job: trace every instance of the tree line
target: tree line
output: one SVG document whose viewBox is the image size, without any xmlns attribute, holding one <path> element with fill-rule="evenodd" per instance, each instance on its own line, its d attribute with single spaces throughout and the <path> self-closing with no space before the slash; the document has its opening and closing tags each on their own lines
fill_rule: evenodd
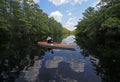
<svg viewBox="0 0 120 82">
<path fill-rule="evenodd" d="M 62 33 L 63 28 L 62 25 L 53 18 L 49 18 L 48 15 L 41 10 L 38 4 L 37 4 L 32 0 L 0 0 L 0 36 L 8 36 L 8 35 L 12 36 L 14 35 L 18 36 L 30 34 L 47 34 Z"/>
<path fill-rule="evenodd" d="M 97 9 L 95 9 L 92 7 L 87 8 L 83 14 L 83 17 L 78 24 L 79 25 L 76 25 L 77 28 L 75 32 L 77 36 L 81 36 L 80 35 L 93 37 L 96 36 L 94 37 L 99 36 L 106 37 L 110 36 L 109 37 L 113 36 L 116 37 L 114 36 L 119 37 L 120 35 L 120 0 L 102 0 L 98 3 L 100 4 L 97 4 Z"/>
</svg>

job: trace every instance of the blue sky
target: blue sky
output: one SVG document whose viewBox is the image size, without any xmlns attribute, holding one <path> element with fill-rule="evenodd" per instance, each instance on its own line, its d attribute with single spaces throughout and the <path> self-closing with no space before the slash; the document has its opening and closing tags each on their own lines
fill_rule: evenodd
<svg viewBox="0 0 120 82">
<path fill-rule="evenodd" d="M 49 17 L 54 17 L 54 19 L 61 23 L 63 26 L 64 27 L 65 27 L 70 30 L 74 30 L 76 28 L 73 26 L 77 25 L 77 24 L 80 18 L 81 19 L 83 17 L 82 14 L 85 10 L 86 9 L 91 6 L 94 7 L 95 7 L 95 5 L 101 0 L 34 0 L 38 5 L 39 3 L 40 8 L 44 11 L 43 12 L 47 13 Z"/>
</svg>

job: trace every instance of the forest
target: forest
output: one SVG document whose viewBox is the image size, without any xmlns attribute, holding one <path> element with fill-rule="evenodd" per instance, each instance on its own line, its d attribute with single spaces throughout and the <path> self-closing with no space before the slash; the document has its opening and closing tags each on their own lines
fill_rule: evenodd
<svg viewBox="0 0 120 82">
<path fill-rule="evenodd" d="M 96 5 L 97 8 L 96 9 L 92 7 L 87 8 L 83 14 L 83 17 L 78 24 L 78 25 L 75 26 L 77 27 L 76 32 L 75 30 L 77 36 L 81 36 L 96 37 L 103 37 L 101 38 L 109 37 L 114 37 L 118 38 L 120 35 L 120 0 L 102 0 L 99 2 L 100 3 Z"/>
<path fill-rule="evenodd" d="M 76 26 L 77 27 L 75 31 L 76 37 L 76 43 L 81 47 L 82 51 L 81 53 L 86 57 L 88 57 L 91 55 L 99 59 L 99 64 L 97 65 L 95 65 L 97 71 L 97 75 L 101 75 L 102 80 L 104 80 L 101 82 L 116 82 L 120 79 L 117 78 L 120 78 L 120 70 L 118 69 L 120 65 L 120 29 L 120 0 L 101 0 L 99 4 L 97 4 L 96 8 L 91 7 L 87 8 L 83 14 L 83 17 Z"/>
<path fill-rule="evenodd" d="M 1 37 L 16 36 L 24 36 L 30 34 L 28 35 L 35 34 L 52 34 L 57 33 L 61 34 L 63 30 L 67 31 L 69 30 L 64 29 L 60 23 L 55 20 L 55 19 L 51 17 L 51 18 L 45 13 L 41 10 L 38 4 L 37 4 L 32 0 L 0 0 L 0 35 Z"/>
</svg>

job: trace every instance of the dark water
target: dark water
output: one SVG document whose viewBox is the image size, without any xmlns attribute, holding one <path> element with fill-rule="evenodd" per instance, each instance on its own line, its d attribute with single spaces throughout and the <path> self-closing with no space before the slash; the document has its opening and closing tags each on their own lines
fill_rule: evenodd
<svg viewBox="0 0 120 82">
<path fill-rule="evenodd" d="M 90 40 L 75 38 L 76 37 L 72 35 L 64 38 L 57 36 L 53 36 L 55 42 L 67 43 L 71 44 L 75 46 L 76 51 L 65 50 L 53 49 L 53 52 L 41 47 L 42 46 L 37 45 L 37 41 L 44 41 L 46 38 L 46 36 L 43 37 L 39 36 L 25 37 L 21 39 L 17 39 L 17 38 L 7 41 L 6 40 L 0 43 L 1 44 L 0 49 L 0 82 L 120 82 L 119 78 L 120 76 L 120 71 L 119 69 L 120 65 L 119 60 L 120 62 L 119 50 L 119 46 L 117 50 L 116 47 L 112 45 L 112 48 L 108 47 L 104 47 L 107 45 L 98 45 L 97 48 L 95 42 L 94 42 Z M 113 48 L 114 47 L 116 51 L 113 51 Z"/>
</svg>

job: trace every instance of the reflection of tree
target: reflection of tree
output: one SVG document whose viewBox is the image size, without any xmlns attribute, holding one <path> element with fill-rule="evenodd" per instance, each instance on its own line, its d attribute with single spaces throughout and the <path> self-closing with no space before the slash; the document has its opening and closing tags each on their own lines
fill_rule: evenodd
<svg viewBox="0 0 120 82">
<path fill-rule="evenodd" d="M 69 60 L 65 60 L 63 57 L 59 56 L 53 56 L 55 57 L 51 60 L 47 60 L 45 64 L 45 67 L 49 69 L 58 68 L 59 64 L 62 62 L 64 62 L 70 64 L 70 66 L 71 70 L 72 70 L 79 73 L 80 72 L 84 72 L 84 66 L 85 62 L 81 61 L 82 62 L 77 62 L 77 61 L 73 59 Z"/>
<path fill-rule="evenodd" d="M 54 81 L 59 82 L 77 82 L 81 80 L 81 79 L 83 80 L 84 78 L 79 78 L 83 73 L 84 75 L 84 66 L 85 62 L 81 59 L 82 60 L 78 59 L 74 59 L 74 57 L 72 58 L 68 56 L 67 57 L 58 55 L 57 54 L 53 56 L 52 59 L 47 59 L 47 60 L 45 59 L 43 60 L 41 65 L 42 65 L 40 69 L 39 80 L 39 82 L 43 82 L 42 81 L 46 82 L 50 82 Z M 75 54 L 74 55 L 75 57 Z M 72 74 L 74 75 L 71 75 Z"/>
<path fill-rule="evenodd" d="M 26 35 L 24 36 L 12 37 L 8 39 L 9 38 L 5 39 L 0 37 L 0 82 L 6 81 L 10 82 L 14 82 L 15 78 L 17 78 L 20 73 L 21 70 L 25 70 L 24 71 L 28 70 L 29 67 L 34 65 L 36 61 L 37 60 L 43 57 L 45 51 L 46 50 L 41 47 L 42 46 L 37 45 L 37 42 L 40 41 L 45 41 L 47 36 L 48 35 L 44 35 L 36 36 L 32 35 L 28 36 Z M 62 38 L 63 37 L 59 34 L 55 35 L 52 35 L 55 40 L 56 41 L 61 42 Z"/>
<path fill-rule="evenodd" d="M 103 80 L 103 82 L 119 82 L 120 74 L 120 68 L 119 70 L 120 64 L 120 42 L 118 38 L 113 37 L 109 37 L 104 39 L 100 39 L 100 37 L 95 38 L 93 39 L 92 37 L 92 39 L 88 37 L 86 38 L 87 37 L 82 37 L 78 38 L 78 36 L 76 40 L 79 46 L 80 46 L 82 50 L 81 52 L 88 55 L 92 55 L 98 58 L 100 59 L 98 60 L 100 60 L 98 65 L 95 65 L 98 76 L 99 74 Z"/>
<path fill-rule="evenodd" d="M 19 38 L 15 37 L 7 41 L 6 40 L 0 43 L 0 82 L 4 81 L 3 80 L 8 82 L 12 81 L 10 82 L 14 82 L 14 79 L 17 78 L 21 70 L 27 70 L 28 68 L 29 67 L 33 65 L 35 60 L 35 56 L 39 56 L 39 58 L 41 58 L 44 52 L 44 50 L 37 45 L 37 41 L 44 39 L 45 38 L 39 37 L 41 38 L 38 38 L 34 36 L 26 36 L 28 37 L 23 37 Z"/>
</svg>

